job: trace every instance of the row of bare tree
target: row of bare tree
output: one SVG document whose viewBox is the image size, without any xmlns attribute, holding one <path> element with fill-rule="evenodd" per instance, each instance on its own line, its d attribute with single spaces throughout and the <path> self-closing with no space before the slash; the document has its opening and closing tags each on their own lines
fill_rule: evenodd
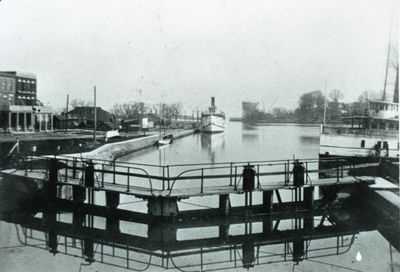
<svg viewBox="0 0 400 272">
<path fill-rule="evenodd" d="M 181 103 L 175 103 L 169 104 L 165 103 L 159 104 L 150 104 L 142 102 L 125 102 L 127 103 L 116 104 L 112 107 L 111 112 L 113 114 L 118 118 L 123 119 L 139 119 L 142 115 L 150 113 L 161 115 L 163 119 L 172 120 L 176 120 L 181 113 L 182 113 L 183 107 Z M 76 107 L 86 107 L 93 106 L 93 103 L 85 100 L 77 99 L 73 99 L 69 104 L 72 109 Z"/>
<path fill-rule="evenodd" d="M 183 107 L 181 103 L 175 103 L 169 104 L 165 103 L 159 104 L 149 104 L 142 102 L 131 102 L 129 103 L 116 104 L 111 108 L 111 113 L 120 118 L 125 119 L 135 119 L 139 118 L 143 114 L 151 113 L 159 115 L 163 118 L 169 120 L 176 120 L 182 112 Z"/>
</svg>

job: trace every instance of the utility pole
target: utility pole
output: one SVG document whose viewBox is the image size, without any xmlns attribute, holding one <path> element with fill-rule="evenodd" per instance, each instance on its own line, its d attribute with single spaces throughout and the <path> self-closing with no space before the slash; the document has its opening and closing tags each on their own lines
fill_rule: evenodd
<svg viewBox="0 0 400 272">
<path fill-rule="evenodd" d="M 69 94 L 67 94 L 66 108 L 65 115 L 65 133 L 67 133 L 68 123 L 68 112 L 69 98 Z"/>
<path fill-rule="evenodd" d="M 97 120 L 97 115 L 96 100 L 96 86 L 94 86 L 94 133 L 93 131 L 94 142 L 96 142 L 96 136 Z"/>
</svg>

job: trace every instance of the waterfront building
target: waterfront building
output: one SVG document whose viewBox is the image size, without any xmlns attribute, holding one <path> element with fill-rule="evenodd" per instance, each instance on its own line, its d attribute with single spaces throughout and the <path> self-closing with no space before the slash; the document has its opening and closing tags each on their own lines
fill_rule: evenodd
<svg viewBox="0 0 400 272">
<path fill-rule="evenodd" d="M 51 107 L 44 106 L 37 98 L 37 80 L 36 75 L 29 73 L 25 73 L 14 71 L 0 71 L 0 127 L 5 132 L 26 132 L 49 131 L 53 131 L 53 112 Z"/>
<path fill-rule="evenodd" d="M 242 104 L 242 118 L 245 119 L 252 115 L 255 111 L 256 113 L 258 109 L 258 103 L 254 102 L 243 101 Z"/>
<path fill-rule="evenodd" d="M 86 128 L 90 129 L 94 127 L 95 118 L 95 114 L 94 107 L 86 106 L 76 107 L 72 110 L 67 113 L 68 125 L 72 124 L 72 128 Z M 106 130 L 114 129 L 118 128 L 117 120 L 114 115 L 104 110 L 100 107 L 96 107 L 96 126 L 98 129 L 105 128 L 109 128 Z"/>
</svg>

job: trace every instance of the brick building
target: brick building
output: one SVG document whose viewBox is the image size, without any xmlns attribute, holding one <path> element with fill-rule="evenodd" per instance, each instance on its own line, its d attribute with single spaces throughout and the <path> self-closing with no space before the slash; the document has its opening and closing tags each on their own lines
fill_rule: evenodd
<svg viewBox="0 0 400 272">
<path fill-rule="evenodd" d="M 10 72 L 0 72 L 0 127 L 3 131 L 16 132 L 50 131 L 53 129 L 52 120 L 53 110 L 49 107 L 44 107 L 37 98 L 37 80 L 36 75 L 29 73 L 23 73 L 14 71 Z"/>
</svg>

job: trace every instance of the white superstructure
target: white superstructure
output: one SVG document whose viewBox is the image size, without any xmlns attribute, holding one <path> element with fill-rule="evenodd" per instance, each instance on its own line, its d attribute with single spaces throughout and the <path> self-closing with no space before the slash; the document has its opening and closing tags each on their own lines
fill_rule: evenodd
<svg viewBox="0 0 400 272">
<path fill-rule="evenodd" d="M 222 112 L 217 112 L 215 104 L 215 100 L 213 96 L 211 99 L 211 108 L 210 106 L 208 112 L 204 113 L 202 113 L 201 117 L 201 121 L 200 130 L 203 132 L 213 133 L 222 132 L 225 130 L 226 125 L 226 121 L 225 114 Z"/>
<path fill-rule="evenodd" d="M 320 138 L 320 156 L 361 157 L 376 157 L 399 158 L 399 104 L 397 103 L 382 101 L 369 102 L 369 112 L 364 116 L 355 116 L 344 118 L 339 126 L 322 126 Z"/>
<path fill-rule="evenodd" d="M 344 118 L 339 126 L 322 126 L 320 137 L 320 157 L 340 156 L 341 157 L 361 158 L 360 162 L 372 158 L 386 158 L 398 161 L 399 157 L 399 92 L 398 88 L 399 80 L 399 68 L 397 55 L 394 63 L 390 63 L 391 53 L 389 45 L 382 101 L 370 101 L 364 115 Z"/>
</svg>

